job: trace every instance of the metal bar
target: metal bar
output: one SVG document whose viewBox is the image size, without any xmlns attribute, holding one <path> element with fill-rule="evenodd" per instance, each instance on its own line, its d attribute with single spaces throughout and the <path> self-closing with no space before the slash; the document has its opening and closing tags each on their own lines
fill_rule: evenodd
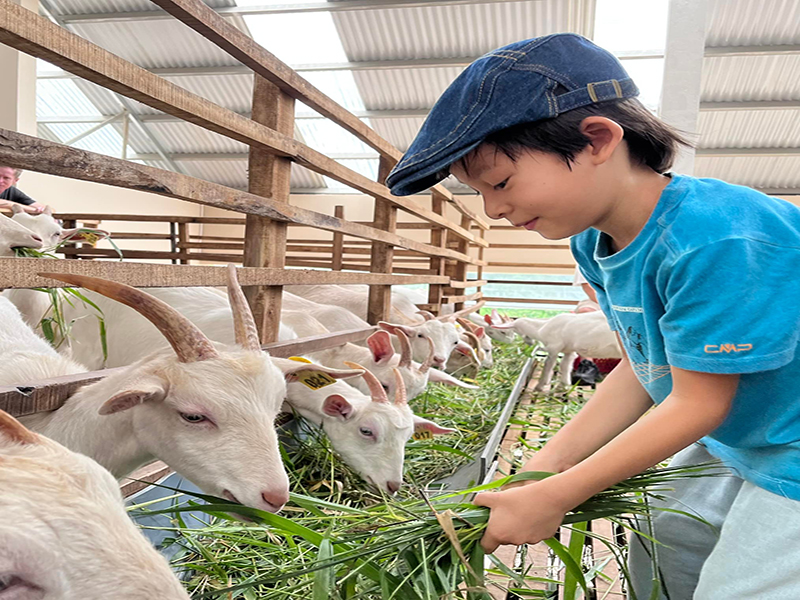
<svg viewBox="0 0 800 600">
<path fill-rule="evenodd" d="M 64 144 L 70 146 L 79 141 L 87 137 L 111 123 L 117 120 L 125 114 L 124 110 L 115 115 L 111 116 L 100 122 L 96 125 L 64 142 Z"/>
<path fill-rule="evenodd" d="M 341 0 L 337 2 L 314 2 L 290 3 L 260 6 L 244 6 L 222 7 L 215 9 L 219 15 L 238 15 L 243 16 L 322 12 L 338 12 L 360 10 L 381 10 L 401 8 L 421 8 L 430 7 L 434 4 L 428 0 Z M 82 24 L 100 22 L 141 21 L 162 20 L 170 17 L 161 11 L 138 11 L 136 12 L 102 13 L 78 14 L 65 16 L 66 22 Z M 436 0 L 435 6 L 449 6 L 483 4 L 502 2 L 518 2 L 526 0 Z"/>
<path fill-rule="evenodd" d="M 484 449 L 479 456 L 481 476 L 479 480 L 483 481 L 488 469 L 490 462 L 494 460 L 498 447 L 505 431 L 509 420 L 519 401 L 521 394 L 527 385 L 533 370 L 536 360 L 531 356 L 526 362 L 512 390 Z"/>
</svg>

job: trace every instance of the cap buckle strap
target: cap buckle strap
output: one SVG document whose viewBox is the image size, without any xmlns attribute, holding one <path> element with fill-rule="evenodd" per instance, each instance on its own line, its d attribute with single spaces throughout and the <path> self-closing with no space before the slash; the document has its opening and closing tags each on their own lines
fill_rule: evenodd
<svg viewBox="0 0 800 600">
<path fill-rule="evenodd" d="M 598 102 L 598 97 L 595 91 L 595 84 L 593 83 L 588 83 L 587 86 L 587 90 L 592 101 L 593 102 Z"/>
<path fill-rule="evenodd" d="M 622 88 L 619 82 L 615 79 L 611 79 L 610 81 L 611 81 L 613 87 L 617 98 L 622 98 L 623 96 Z"/>
</svg>

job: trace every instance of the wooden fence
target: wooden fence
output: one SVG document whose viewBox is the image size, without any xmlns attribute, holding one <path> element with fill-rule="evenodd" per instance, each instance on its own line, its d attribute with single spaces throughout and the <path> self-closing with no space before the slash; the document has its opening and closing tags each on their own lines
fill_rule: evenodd
<svg viewBox="0 0 800 600">
<path fill-rule="evenodd" d="M 245 232 L 228 256 L 214 255 L 213 261 L 228 261 L 233 256 L 246 267 L 239 272 L 266 348 L 277 355 L 299 353 L 341 344 L 343 333 L 276 346 L 284 284 L 369 284 L 368 321 L 373 324 L 388 316 L 391 284 L 428 283 L 430 311 L 438 311 L 442 303 L 452 303 L 459 311 L 467 301 L 480 301 L 481 293 L 465 294 L 469 267 L 482 268 L 481 251 L 489 245 L 481 234 L 489 225 L 441 185 L 432 189 L 429 206 L 423 201 L 393 196 L 382 182 L 402 153 L 199 0 L 155 0 L 159 6 L 255 72 L 251 119 L 215 104 L 110 53 L 8 0 L 0 0 L 0 43 L 49 62 L 77 76 L 139 102 L 250 146 L 248 191 L 244 191 L 0 129 L 0 163 L 27 170 L 147 192 L 239 213 Z M 104 277 L 141 287 L 222 285 L 224 281 L 224 267 L 184 264 L 194 259 L 195 250 L 207 251 L 188 235 L 188 225 L 199 220 L 191 218 L 137 216 L 137 221 L 151 220 L 169 223 L 172 249 L 162 257 L 181 264 L 151 264 L 92 260 L 0 259 L 0 288 L 52 286 L 52 282 L 37 277 L 36 272 L 60 270 Z M 380 154 L 379 180 L 373 181 L 292 138 L 295 101 L 302 102 L 350 132 Z M 367 224 L 290 205 L 289 178 L 292 162 L 352 187 L 374 201 L 373 220 Z M 77 386 L 103 375 L 88 374 L 54 382 L 36 382 L 0 391 L 0 407 L 18 415 L 56 408 Z M 330 257 L 320 261 L 307 258 L 287 240 L 287 228 L 303 226 L 333 233 Z M 409 225 L 430 229 L 430 240 L 423 243 L 397 233 Z M 97 249 L 78 247 L 71 256 L 103 256 Z M 447 204 L 460 213 L 459 223 L 449 220 L 445 214 Z M 372 329 L 347 333 L 347 340 L 364 339 Z M 398 212 L 411 215 L 422 223 L 398 223 Z M 130 253 L 127 258 L 151 260 L 158 257 L 145 253 Z M 330 270 L 284 269 L 288 266 L 321 266 Z M 101 215 L 104 222 L 116 217 L 125 220 L 125 215 Z M 90 216 L 64 215 L 73 221 Z M 470 256 L 470 247 L 478 248 L 478 257 Z M 345 236 L 359 241 L 344 244 Z"/>
</svg>

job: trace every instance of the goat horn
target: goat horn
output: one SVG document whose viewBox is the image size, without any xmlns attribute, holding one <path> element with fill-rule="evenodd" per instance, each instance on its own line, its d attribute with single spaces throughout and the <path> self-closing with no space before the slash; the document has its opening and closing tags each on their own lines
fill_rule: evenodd
<svg viewBox="0 0 800 600">
<path fill-rule="evenodd" d="M 154 324 L 171 345 L 180 362 L 188 363 L 217 358 L 219 354 L 207 337 L 187 318 L 166 303 L 140 290 L 127 285 L 105 279 L 74 274 L 50 273 L 39 273 L 39 276 L 51 278 L 94 291 L 128 306 L 134 309 Z"/>
<path fill-rule="evenodd" d="M 404 381 L 400 372 L 397 368 L 393 368 L 396 384 L 396 390 L 394 403 L 397 405 L 404 405 L 408 403 L 407 393 Z"/>
<path fill-rule="evenodd" d="M 386 392 L 381 383 L 374 374 L 362 366 L 356 363 L 347 361 L 344 364 L 351 368 L 363 370 L 362 376 L 370 390 L 370 394 L 374 402 L 385 403 L 389 402 Z"/>
<path fill-rule="evenodd" d="M 422 315 L 426 322 L 427 321 L 434 320 L 435 316 L 430 312 L 428 311 L 422 310 L 415 313 Z"/>
<path fill-rule="evenodd" d="M 396 333 L 400 343 L 401 349 L 401 356 L 398 365 L 399 368 L 407 368 L 411 365 L 412 357 L 412 351 L 409 339 L 404 332 L 398 329 Z"/>
<path fill-rule="evenodd" d="M 229 264 L 227 268 L 228 280 L 227 284 L 229 300 L 233 317 L 235 336 L 235 343 L 246 350 L 261 353 L 261 346 L 257 329 L 253 315 L 242 289 L 239 284 L 235 265 Z"/>
<path fill-rule="evenodd" d="M 433 340 L 429 336 L 426 339 L 429 345 L 429 351 L 428 355 L 425 360 L 419 368 L 419 372 L 422 374 L 426 374 L 432 365 L 435 352 L 435 348 Z"/>
<path fill-rule="evenodd" d="M 464 318 L 458 317 L 457 322 L 463 326 L 461 327 L 464 327 L 466 331 L 471 331 L 474 333 L 477 328 L 477 326 L 472 323 Z"/>
<path fill-rule="evenodd" d="M 485 353 L 482 348 L 479 340 L 475 334 L 470 332 L 465 332 L 465 334 L 470 340 L 473 344 L 476 351 L 476 354 L 479 361 L 481 364 L 485 359 Z"/>
</svg>

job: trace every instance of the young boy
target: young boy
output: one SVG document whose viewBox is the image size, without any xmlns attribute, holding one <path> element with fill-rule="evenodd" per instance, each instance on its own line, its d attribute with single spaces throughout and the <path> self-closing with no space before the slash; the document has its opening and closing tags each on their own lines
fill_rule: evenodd
<svg viewBox="0 0 800 600">
<path fill-rule="evenodd" d="M 800 596 L 800 412 L 798 337 L 800 333 L 800 209 L 747 188 L 667 173 L 682 138 L 632 98 L 639 92 L 617 59 L 578 35 L 561 34 L 515 43 L 487 54 L 467 68 L 442 95 L 410 148 L 386 181 L 395 195 L 420 192 L 451 173 L 483 195 L 486 214 L 553 239 L 571 238 L 572 252 L 628 354 L 579 413 L 524 468 L 558 473 L 542 482 L 477 496 L 475 503 L 492 508 L 483 544 L 488 552 L 503 544 L 535 543 L 556 533 L 565 513 L 598 492 L 683 450 L 693 457 L 719 457 L 741 477 L 688 479 L 676 489 L 675 506 L 709 500 L 707 508 L 723 526 L 718 536 L 696 520 L 684 525 L 687 535 L 674 536 L 675 572 L 663 573 L 680 591 L 668 590 L 670 598 L 783 600 Z M 638 591 L 649 598 L 650 580 Z"/>
</svg>

